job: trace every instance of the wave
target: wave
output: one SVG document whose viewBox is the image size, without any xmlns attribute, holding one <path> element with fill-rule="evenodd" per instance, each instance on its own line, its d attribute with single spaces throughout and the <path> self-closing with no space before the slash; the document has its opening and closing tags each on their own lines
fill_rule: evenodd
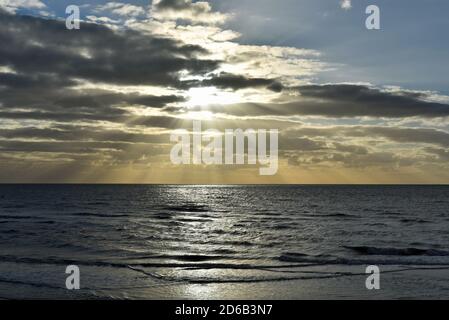
<svg viewBox="0 0 449 320">
<path fill-rule="evenodd" d="M 400 221 L 403 223 L 430 223 L 431 221 L 426 220 L 422 219 L 401 219 Z"/>
<path fill-rule="evenodd" d="M 197 205 L 191 204 L 191 205 L 171 206 L 167 206 L 162 209 L 164 209 L 173 211 L 184 212 L 209 212 L 210 210 L 207 206 L 203 205 Z"/>
<path fill-rule="evenodd" d="M 154 257 L 148 257 L 146 256 L 129 258 L 124 261 L 117 260 L 115 261 L 81 260 L 77 260 L 62 258 L 57 258 L 53 257 L 45 258 L 16 257 L 16 256 L 7 255 L 5 256 L 0 256 L 0 263 L 15 263 L 32 264 L 65 265 L 63 266 L 72 265 L 101 267 L 124 268 L 136 267 L 155 268 L 180 268 L 200 270 L 203 269 L 233 269 L 252 270 L 272 268 L 282 269 L 287 268 L 304 267 L 304 264 L 263 264 L 241 263 L 213 262 L 206 262 L 208 260 L 200 256 L 179 256 L 179 262 L 143 262 L 137 261 L 143 259 L 150 259 L 163 257 L 164 256 Z"/>
<path fill-rule="evenodd" d="M 317 213 L 304 212 L 303 216 L 310 217 L 327 217 L 346 218 L 360 218 L 360 216 L 352 214 L 338 212 L 334 213 L 325 213 L 321 214 Z"/>
<path fill-rule="evenodd" d="M 92 206 L 109 206 L 110 204 L 110 202 L 96 201 L 92 202 L 85 203 L 87 204 L 85 205 Z"/>
<path fill-rule="evenodd" d="M 55 257 L 42 258 L 18 257 L 9 255 L 5 256 L 0 256 L 0 262 L 15 263 L 29 264 L 56 265 L 63 265 L 65 266 L 74 264 L 75 265 L 87 266 L 106 267 L 113 267 L 126 268 L 128 264 L 122 263 L 108 262 L 102 261 L 90 260 L 86 260 L 82 261 L 62 258 L 53 258 Z"/>
<path fill-rule="evenodd" d="M 24 204 L 18 204 L 14 205 L 5 205 L 0 208 L 7 209 L 22 209 L 26 208 L 26 205 Z"/>
<path fill-rule="evenodd" d="M 379 247 L 359 246 L 343 246 L 346 248 L 354 251 L 360 254 L 365 255 L 373 255 L 396 256 L 449 256 L 449 252 L 447 251 L 432 249 L 408 248 L 383 248 Z"/>
<path fill-rule="evenodd" d="M 172 215 L 169 213 L 159 213 L 157 214 L 152 216 L 152 218 L 160 220 L 168 220 L 172 218 Z"/>
<path fill-rule="evenodd" d="M 125 214 L 105 214 L 95 213 L 83 212 L 79 212 L 77 213 L 72 213 L 73 216 L 93 217 L 112 218 L 128 217 L 131 215 Z"/>
<path fill-rule="evenodd" d="M 238 254 L 238 252 L 233 250 L 227 249 L 217 249 L 212 251 L 217 254 L 225 254 L 227 255 Z"/>
<path fill-rule="evenodd" d="M 2 232 L 0 233 L 5 234 L 14 234 L 19 233 L 19 231 L 14 229 L 9 229 L 7 230 L 2 230 Z"/>
<path fill-rule="evenodd" d="M 0 215 L 0 219 L 4 219 L 19 220 L 39 219 L 40 219 L 40 217 L 30 216 L 11 215 Z"/>
<path fill-rule="evenodd" d="M 408 259 L 412 256 L 400 256 L 396 258 L 382 258 L 380 257 L 375 259 L 357 258 L 347 258 L 328 255 L 310 255 L 299 253 L 282 253 L 277 259 L 279 262 L 300 263 L 312 265 L 355 265 L 353 266 L 362 265 L 405 265 L 428 266 L 435 266 L 448 265 L 449 261 L 446 259 L 443 261 L 416 259 Z M 448 255 L 441 255 L 444 252 L 435 252 L 440 255 L 432 254 L 432 257 L 445 257 Z M 431 252 L 429 252 L 427 256 L 431 256 Z"/>
<path fill-rule="evenodd" d="M 40 288 L 53 289 L 57 289 L 62 290 L 61 286 L 58 286 L 49 284 L 33 282 L 24 281 L 11 279 L 4 278 L 0 278 L 0 283 L 3 283 L 15 285 L 23 285 L 36 287 Z"/>
<path fill-rule="evenodd" d="M 278 230 L 282 230 L 295 229 L 295 224 L 290 225 L 284 224 L 280 224 L 278 225 L 272 226 L 271 229 Z"/>
<path fill-rule="evenodd" d="M 333 272 L 304 270 L 296 272 L 302 275 L 288 275 L 288 272 L 284 272 L 284 274 L 279 276 L 262 276 L 236 277 L 203 277 L 205 276 L 197 277 L 194 276 L 190 277 L 179 277 L 164 275 L 135 267 L 128 267 L 132 270 L 157 279 L 172 282 L 179 283 L 202 284 L 207 284 L 242 283 L 278 282 L 301 280 L 309 280 L 332 279 L 346 277 L 365 276 L 365 273 L 355 272 Z M 444 266 L 440 267 L 417 267 L 396 269 L 384 271 L 383 273 L 400 273 L 410 271 L 425 270 L 423 271 L 438 270 L 448 270 L 449 266 Z M 273 270 L 260 269 L 267 271 L 275 271 Z"/>
<path fill-rule="evenodd" d="M 199 223 L 212 222 L 215 220 L 203 218 L 199 219 L 200 218 L 179 218 L 175 220 L 178 222 L 185 223 Z"/>
<path fill-rule="evenodd" d="M 227 258 L 226 256 L 218 255 L 213 256 L 209 255 L 162 255 L 158 256 L 150 257 L 152 258 L 162 258 L 171 259 L 179 261 L 196 262 L 225 259 Z"/>
<path fill-rule="evenodd" d="M 332 213 L 334 214 L 330 214 L 324 215 L 330 217 L 334 217 L 351 218 L 359 218 L 359 216 L 351 214 L 343 213 Z"/>
</svg>

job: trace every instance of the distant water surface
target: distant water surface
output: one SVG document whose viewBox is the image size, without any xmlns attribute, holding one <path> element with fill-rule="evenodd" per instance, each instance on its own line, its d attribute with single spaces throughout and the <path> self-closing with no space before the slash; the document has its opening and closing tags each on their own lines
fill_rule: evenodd
<svg viewBox="0 0 449 320">
<path fill-rule="evenodd" d="M 367 298 L 449 298 L 449 186 L 160 186 L 138 185 L 0 185 L 0 298 L 149 299 L 238 299 Z M 377 264 L 382 270 L 381 290 L 372 293 L 365 288 L 365 267 Z M 81 273 L 81 291 L 65 290 L 65 267 L 72 264 L 79 266 Z"/>
</svg>

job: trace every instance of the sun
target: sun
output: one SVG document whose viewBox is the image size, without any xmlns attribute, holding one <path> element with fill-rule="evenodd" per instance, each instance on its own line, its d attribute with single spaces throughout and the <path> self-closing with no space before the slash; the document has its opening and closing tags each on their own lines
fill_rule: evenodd
<svg viewBox="0 0 449 320">
<path fill-rule="evenodd" d="M 242 97 L 235 92 L 225 91 L 220 90 L 215 87 L 202 87 L 200 88 L 192 88 L 188 90 L 187 95 L 188 100 L 187 103 L 188 107 L 194 107 L 212 105 L 223 105 L 236 103 L 241 102 Z"/>
</svg>

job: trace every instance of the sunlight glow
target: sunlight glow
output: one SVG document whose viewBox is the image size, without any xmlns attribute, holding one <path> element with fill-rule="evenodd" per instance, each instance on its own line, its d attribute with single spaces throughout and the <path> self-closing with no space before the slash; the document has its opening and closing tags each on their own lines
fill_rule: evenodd
<svg viewBox="0 0 449 320">
<path fill-rule="evenodd" d="M 212 112 L 208 111 L 199 111 L 197 112 L 188 112 L 183 118 L 191 120 L 212 120 L 214 119 L 214 115 Z"/>
<path fill-rule="evenodd" d="M 242 98 L 238 93 L 234 92 L 221 91 L 215 87 L 204 87 L 202 88 L 193 88 L 189 89 L 187 93 L 188 101 L 187 103 L 189 107 L 205 106 L 210 105 L 220 105 L 231 104 L 241 102 Z"/>
</svg>

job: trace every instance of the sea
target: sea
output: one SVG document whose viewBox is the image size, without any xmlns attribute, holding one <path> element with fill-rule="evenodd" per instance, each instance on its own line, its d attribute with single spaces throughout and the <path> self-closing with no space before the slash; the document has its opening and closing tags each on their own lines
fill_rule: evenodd
<svg viewBox="0 0 449 320">
<path fill-rule="evenodd" d="M 271 299 L 449 299 L 449 186 L 273 185 L 266 186 L 120 185 L 15 185 L 0 185 L 0 299 Z M 68 286 L 67 281 L 72 275 L 69 266 L 75 266 L 79 272 L 79 289 Z M 374 273 L 379 283 L 378 289 L 368 286 Z M 379 272 L 371 273 L 369 266 L 377 267 Z"/>
</svg>

